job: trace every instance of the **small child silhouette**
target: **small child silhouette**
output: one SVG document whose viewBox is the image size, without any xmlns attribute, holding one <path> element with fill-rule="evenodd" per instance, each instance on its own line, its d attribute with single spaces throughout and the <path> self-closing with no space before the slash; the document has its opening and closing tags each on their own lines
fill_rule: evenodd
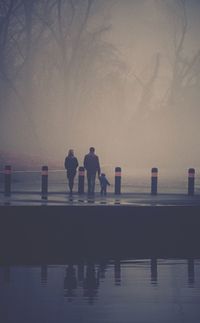
<svg viewBox="0 0 200 323">
<path fill-rule="evenodd" d="M 101 189 L 101 195 L 104 195 L 102 194 L 106 195 L 107 191 L 107 186 L 109 185 L 110 187 L 110 184 L 107 179 L 105 174 L 103 172 L 99 177 Z"/>
</svg>

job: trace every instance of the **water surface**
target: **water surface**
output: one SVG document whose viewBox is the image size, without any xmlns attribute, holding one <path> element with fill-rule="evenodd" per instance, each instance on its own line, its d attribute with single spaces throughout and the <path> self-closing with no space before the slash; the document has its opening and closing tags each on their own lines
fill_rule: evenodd
<svg viewBox="0 0 200 323">
<path fill-rule="evenodd" d="M 17 266 L 0 266 L 0 322 L 7 323 L 27 322 L 48 323 L 54 322 L 63 323 L 79 323 L 83 322 L 92 323 L 100 322 L 113 323 L 149 323 L 153 322 L 166 323 L 172 322 L 177 323 L 181 322 L 200 323 L 200 259 L 155 259 L 105 260 L 94 262 L 67 263 L 63 265 Z"/>
</svg>

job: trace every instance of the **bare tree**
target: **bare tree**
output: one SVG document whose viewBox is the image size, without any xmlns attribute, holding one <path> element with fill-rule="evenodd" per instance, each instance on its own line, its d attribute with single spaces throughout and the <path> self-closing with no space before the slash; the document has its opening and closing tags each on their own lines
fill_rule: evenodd
<svg viewBox="0 0 200 323">
<path fill-rule="evenodd" d="M 0 5 L 0 76 L 2 93 L 8 92 L 5 89 L 10 88 L 18 96 L 20 95 L 19 94 L 17 90 L 13 81 L 12 74 L 12 67 L 11 69 L 13 59 L 13 55 L 12 51 L 13 47 L 12 40 L 12 36 L 10 32 L 10 27 L 12 23 L 12 18 L 16 11 L 18 7 L 18 2 L 11 0 L 10 1 L 2 0 L 1 4 Z"/>
<path fill-rule="evenodd" d="M 154 95 L 154 87 L 155 83 L 157 80 L 159 72 L 160 64 L 160 55 L 158 52 L 155 57 L 155 61 L 153 66 L 152 71 L 147 81 L 145 83 L 143 80 L 142 85 L 142 89 L 141 98 L 139 104 L 139 111 L 140 115 L 142 118 L 147 114 L 149 110 L 149 106 Z"/>
<path fill-rule="evenodd" d="M 3 27 L 0 32 L 0 49 L 1 61 L 0 65 L 1 85 L 1 90 L 5 86 L 8 92 L 7 104 L 11 98 L 10 93 L 12 93 L 13 102 L 17 96 L 19 108 L 23 108 L 32 129 L 36 133 L 36 128 L 34 117 L 35 111 L 39 107 L 38 102 L 39 98 L 47 97 L 56 91 L 54 97 L 63 96 L 63 106 L 54 106 L 65 121 L 68 129 L 80 112 L 88 103 L 85 97 L 90 96 L 89 92 L 91 88 L 92 81 L 97 80 L 102 71 L 105 75 L 120 63 L 115 48 L 103 39 L 104 34 L 108 31 L 110 27 L 108 23 L 103 20 L 99 25 L 94 27 L 92 24 L 92 19 L 95 12 L 95 8 L 96 0 L 38 0 L 34 1 L 28 0 L 3 0 L 0 9 L 0 15 L 4 17 L 0 22 Z M 48 108 L 47 99 L 44 110 Z M 58 79 L 60 85 L 55 86 Z M 14 106 L 16 109 L 16 100 Z"/>
<path fill-rule="evenodd" d="M 174 29 L 172 37 L 173 41 L 173 57 L 171 62 L 172 78 L 170 84 L 169 91 L 168 89 L 167 104 L 172 106 L 177 105 L 187 93 L 189 88 L 196 87 L 199 79 L 200 73 L 200 48 L 198 49 L 192 54 L 187 53 L 187 36 L 189 31 L 189 27 L 187 9 L 187 0 L 176 0 L 176 10 L 172 10 L 174 11 L 170 13 L 174 16 Z"/>
</svg>

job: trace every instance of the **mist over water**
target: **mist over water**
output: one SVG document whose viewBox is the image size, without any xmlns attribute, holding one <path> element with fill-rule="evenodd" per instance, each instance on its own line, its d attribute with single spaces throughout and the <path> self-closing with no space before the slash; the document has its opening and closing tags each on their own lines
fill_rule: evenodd
<svg viewBox="0 0 200 323">
<path fill-rule="evenodd" d="M 164 169 L 184 169 L 199 166 L 200 148 L 199 141 L 200 63 L 200 45 L 199 41 L 200 5 L 199 1 L 163 1 L 159 0 L 129 1 L 74 1 L 74 7 L 70 7 L 70 1 L 61 2 L 60 10 L 57 1 L 53 7 L 49 0 L 46 10 L 43 5 L 31 3 L 29 8 L 18 0 L 19 8 L 12 8 L 6 45 L 1 42 L 1 77 L 0 81 L 1 103 L 1 139 L 0 150 L 7 152 L 34 155 L 62 162 L 69 148 L 73 148 L 81 164 L 84 156 L 90 146 L 94 146 L 103 166 L 121 166 L 127 170 L 143 168 L 160 167 Z M 5 17 L 7 8 L 1 7 L 1 17 Z M 16 17 L 20 17 L 24 30 Z M 30 18 L 28 25 L 26 17 Z"/>
</svg>

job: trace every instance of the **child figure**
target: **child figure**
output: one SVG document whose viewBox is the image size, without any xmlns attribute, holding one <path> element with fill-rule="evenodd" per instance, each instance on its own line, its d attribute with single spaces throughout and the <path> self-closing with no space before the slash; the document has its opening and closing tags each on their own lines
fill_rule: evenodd
<svg viewBox="0 0 200 323">
<path fill-rule="evenodd" d="M 107 186 L 109 185 L 110 187 L 110 184 L 107 179 L 105 174 L 103 172 L 99 177 L 101 189 L 101 195 L 104 195 L 102 194 L 106 195 L 107 191 Z"/>
</svg>

